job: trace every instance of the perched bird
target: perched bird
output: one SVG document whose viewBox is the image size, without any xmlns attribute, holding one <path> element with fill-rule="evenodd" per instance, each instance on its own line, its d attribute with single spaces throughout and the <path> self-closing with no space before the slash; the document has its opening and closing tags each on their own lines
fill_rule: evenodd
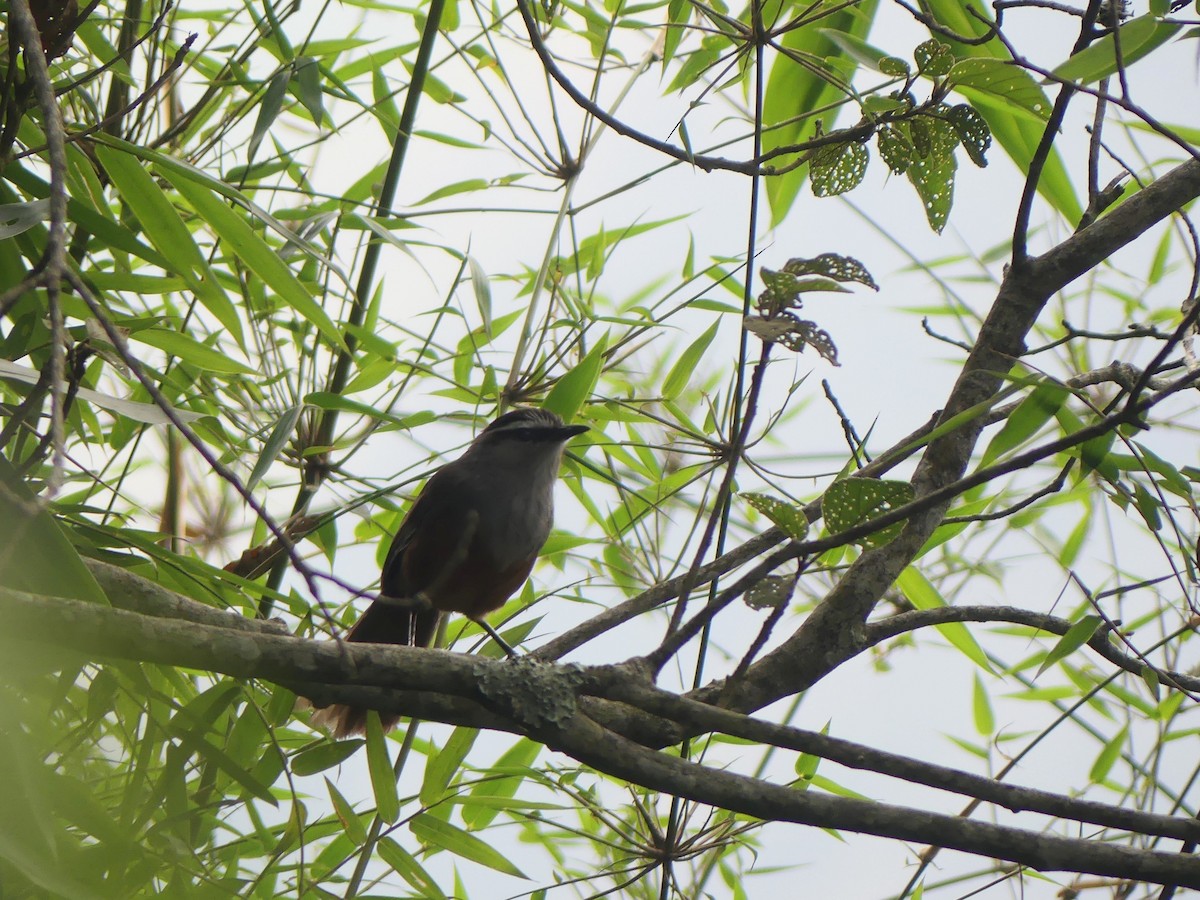
<svg viewBox="0 0 1200 900">
<path fill-rule="evenodd" d="M 588 430 L 586 425 L 565 425 L 558 415 L 545 409 L 519 408 L 502 415 L 487 426 L 459 458 L 443 466 L 430 477 L 394 536 L 382 569 L 380 594 L 345 637 L 348 641 L 428 647 L 433 642 L 442 613 L 458 612 L 477 622 L 498 638 L 482 617 L 502 606 L 525 582 L 553 524 L 553 492 L 565 445 L 571 438 Z M 337 738 L 365 730 L 367 710 L 336 705 L 318 711 L 313 723 L 329 727 Z M 382 716 L 384 729 L 394 726 L 399 717 Z"/>
</svg>

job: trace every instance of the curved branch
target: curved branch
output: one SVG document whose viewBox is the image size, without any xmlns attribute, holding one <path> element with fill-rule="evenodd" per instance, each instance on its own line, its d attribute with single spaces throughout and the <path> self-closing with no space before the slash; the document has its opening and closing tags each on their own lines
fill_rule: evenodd
<svg viewBox="0 0 1200 900">
<path fill-rule="evenodd" d="M 1010 606 L 949 606 L 901 613 L 880 621 L 870 623 L 865 627 L 863 651 L 895 636 L 926 627 L 955 622 L 1004 622 L 1025 625 L 1060 636 L 1068 632 L 1074 623 L 1063 618 Z M 1140 676 L 1147 666 L 1142 661 L 1121 651 L 1108 639 L 1109 631 L 1101 629 L 1085 644 L 1106 660 L 1129 673 Z M 1156 673 L 1165 684 L 1188 691 L 1200 691 L 1200 677 L 1180 672 L 1155 669 Z"/>
</svg>

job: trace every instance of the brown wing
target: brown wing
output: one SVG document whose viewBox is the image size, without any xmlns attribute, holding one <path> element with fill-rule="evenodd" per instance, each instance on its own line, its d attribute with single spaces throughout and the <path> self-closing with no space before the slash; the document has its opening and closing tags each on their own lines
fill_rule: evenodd
<svg viewBox="0 0 1200 900">
<path fill-rule="evenodd" d="M 466 524 L 465 511 L 472 507 L 452 464 L 436 472 L 425 486 L 394 536 L 382 568 L 380 593 L 384 600 L 372 604 L 347 636 L 351 641 L 389 643 L 416 646 L 429 646 L 435 637 L 440 616 L 439 609 L 405 609 L 403 605 L 388 601 L 413 601 L 440 578 L 444 579 L 453 573 L 441 573 L 443 555 L 431 549 L 461 543 L 460 536 Z M 437 498 L 439 509 L 435 512 L 430 496 Z"/>
</svg>

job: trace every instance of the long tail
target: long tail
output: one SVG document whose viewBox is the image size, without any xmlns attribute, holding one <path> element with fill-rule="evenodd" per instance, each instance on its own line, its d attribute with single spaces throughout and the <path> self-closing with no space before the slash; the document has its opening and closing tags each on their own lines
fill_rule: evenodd
<svg viewBox="0 0 1200 900">
<path fill-rule="evenodd" d="M 436 634 L 441 614 L 439 610 L 431 609 L 413 612 L 385 600 L 372 604 L 345 637 L 346 641 L 365 643 L 380 643 L 424 647 L 430 646 Z M 355 734 L 365 733 L 368 709 L 335 704 L 317 711 L 312 720 L 313 725 L 330 730 L 337 740 Z M 381 713 L 380 718 L 384 731 L 391 730 L 399 720 L 399 716 Z"/>
</svg>

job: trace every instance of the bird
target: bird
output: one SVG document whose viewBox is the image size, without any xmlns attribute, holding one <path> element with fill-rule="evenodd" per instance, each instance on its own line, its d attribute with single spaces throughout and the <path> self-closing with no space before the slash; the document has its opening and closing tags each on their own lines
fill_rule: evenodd
<svg viewBox="0 0 1200 900">
<path fill-rule="evenodd" d="M 513 653 L 483 618 L 500 607 L 524 584 L 552 528 L 554 487 L 567 441 L 589 429 L 584 425 L 566 425 L 559 415 L 545 408 L 522 407 L 506 412 L 490 423 L 458 458 L 436 470 L 419 493 L 392 540 L 382 567 L 380 593 L 345 636 L 345 641 L 430 647 L 444 613 L 459 613 L 482 625 L 512 657 Z M 329 729 L 337 740 L 366 730 L 367 710 L 338 704 L 319 709 L 312 722 Z M 395 726 L 399 716 L 380 715 L 385 731 Z"/>
</svg>

